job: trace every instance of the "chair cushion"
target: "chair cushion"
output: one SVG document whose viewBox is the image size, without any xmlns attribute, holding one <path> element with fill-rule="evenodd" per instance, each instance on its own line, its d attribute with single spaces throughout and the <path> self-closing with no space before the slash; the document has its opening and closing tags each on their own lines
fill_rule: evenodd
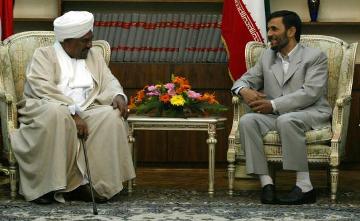
<svg viewBox="0 0 360 221">
<path fill-rule="evenodd" d="M 311 162 L 321 163 L 324 162 L 329 162 L 329 157 L 331 153 L 331 149 L 328 145 L 318 144 L 309 144 L 311 145 L 307 145 L 307 151 L 308 161 Z M 268 161 L 275 162 L 281 162 L 282 160 L 282 149 L 280 146 L 270 145 L 265 145 L 264 148 L 265 153 L 267 157 Z"/>
<path fill-rule="evenodd" d="M 330 127 L 327 127 L 319 129 L 307 131 L 305 134 L 306 136 L 306 143 L 309 144 L 320 144 L 329 143 L 332 137 L 332 132 Z M 276 131 L 270 131 L 264 136 L 263 140 L 265 145 L 274 145 L 279 146 L 281 145 L 279 133 Z"/>
</svg>

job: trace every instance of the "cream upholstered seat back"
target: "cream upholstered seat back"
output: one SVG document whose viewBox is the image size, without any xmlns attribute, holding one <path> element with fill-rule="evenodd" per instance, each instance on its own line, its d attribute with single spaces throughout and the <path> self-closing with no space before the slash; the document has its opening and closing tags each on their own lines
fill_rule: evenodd
<svg viewBox="0 0 360 221">
<path fill-rule="evenodd" d="M 17 188 L 16 184 L 17 176 L 17 170 L 16 161 L 13 155 L 9 138 L 9 132 L 17 128 L 17 112 L 16 103 L 22 99 L 25 80 L 25 74 L 27 66 L 35 50 L 40 47 L 53 45 L 55 39 L 54 32 L 50 31 L 30 31 L 26 32 L 23 32 L 13 35 L 1 42 L 0 47 L 0 99 L 1 121 L 1 128 L 3 141 L 3 145 L 0 149 L 2 155 L 8 155 L 9 166 L 7 167 L 0 165 L 0 171 L 6 171 L 10 176 L 11 197 L 15 197 Z M 110 58 L 110 46 L 105 40 L 98 40 L 93 42 L 93 48 L 101 53 L 104 57 L 107 64 L 109 64 Z"/>
<path fill-rule="evenodd" d="M 13 96 L 15 103 L 21 99 L 23 91 L 25 79 L 25 74 L 26 68 L 36 48 L 51 45 L 54 41 L 54 34 L 50 32 L 30 32 L 26 33 L 22 33 L 12 36 L 3 43 L 8 46 L 8 53 L 11 65 L 11 71 L 8 76 L 3 76 L 13 82 L 14 88 L 10 88 L 6 90 L 7 93 Z"/>
<path fill-rule="evenodd" d="M 8 53 L 7 47 L 3 46 L 2 43 L 1 41 L 0 44 L 0 91 L 6 91 L 4 90 L 14 91 L 14 89 L 12 88 L 7 88 L 12 86 L 13 84 L 13 80 L 10 85 L 6 82 L 8 78 L 7 75 L 10 75 L 12 80 L 11 67 L 11 65 Z"/>
</svg>

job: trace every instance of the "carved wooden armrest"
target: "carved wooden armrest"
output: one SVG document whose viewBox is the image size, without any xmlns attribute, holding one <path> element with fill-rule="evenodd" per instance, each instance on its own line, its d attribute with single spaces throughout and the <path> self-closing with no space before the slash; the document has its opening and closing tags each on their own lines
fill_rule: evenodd
<svg viewBox="0 0 360 221">
<path fill-rule="evenodd" d="M 340 98 L 339 97 L 336 101 L 336 105 L 339 107 L 342 107 L 346 105 L 350 104 L 352 98 L 350 97 L 352 96 L 345 96 Z"/>
<path fill-rule="evenodd" d="M 232 127 L 228 138 L 229 142 L 229 147 L 227 153 L 227 158 L 228 162 L 233 162 L 235 161 L 235 157 L 237 153 L 237 146 L 239 145 L 240 139 L 240 135 L 238 130 L 239 128 L 239 124 L 240 118 L 246 111 L 244 107 L 243 99 L 239 96 L 237 95 L 233 95 L 232 100 L 234 110 L 233 117 Z"/>
<path fill-rule="evenodd" d="M 332 165 L 339 165 L 341 156 L 343 156 L 345 151 L 344 139 L 347 132 L 349 116 L 350 112 L 351 96 L 343 96 L 345 97 L 337 98 L 333 114 L 332 123 L 332 127 L 333 135 L 331 141 L 331 151 L 330 158 L 331 162 L 329 163 Z"/>
<path fill-rule="evenodd" d="M 2 127 L 4 131 L 4 129 L 11 130 L 15 129 L 17 124 L 17 117 L 16 104 L 15 104 L 13 96 L 3 91 L 0 91 L 0 107 L 1 115 L 2 125 L 5 125 Z M 6 128 L 3 127 L 6 125 Z"/>
<path fill-rule="evenodd" d="M 343 96 L 345 97 L 338 98 L 336 101 L 336 106 L 334 109 L 332 123 L 333 137 L 332 142 L 339 142 L 341 138 L 342 129 L 347 123 L 346 119 L 348 119 L 348 117 L 351 101 L 351 96 Z"/>
</svg>

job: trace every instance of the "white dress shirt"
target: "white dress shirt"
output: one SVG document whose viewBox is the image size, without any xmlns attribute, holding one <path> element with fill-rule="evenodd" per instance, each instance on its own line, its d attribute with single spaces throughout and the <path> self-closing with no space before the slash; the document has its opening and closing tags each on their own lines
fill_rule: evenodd
<svg viewBox="0 0 360 221">
<path fill-rule="evenodd" d="M 61 70 L 61 74 L 60 81 L 57 86 L 61 90 L 64 95 L 69 97 L 73 99 L 74 103 L 68 106 L 70 112 L 73 116 L 75 113 L 80 114 L 84 111 L 81 106 L 86 100 L 90 93 L 94 87 L 94 82 L 91 74 L 87 67 L 84 59 L 75 59 L 70 57 L 64 50 L 59 42 L 55 42 L 54 46 Z"/>
</svg>

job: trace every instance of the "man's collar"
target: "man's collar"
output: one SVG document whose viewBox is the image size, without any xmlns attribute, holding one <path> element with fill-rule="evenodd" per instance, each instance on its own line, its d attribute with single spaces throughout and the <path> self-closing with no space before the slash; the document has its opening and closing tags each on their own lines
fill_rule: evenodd
<svg viewBox="0 0 360 221">
<path fill-rule="evenodd" d="M 277 56 L 283 60 L 287 60 L 291 61 L 292 58 L 296 51 L 299 47 L 298 44 L 299 46 L 298 42 L 295 47 L 285 56 L 281 56 L 283 55 L 279 52 L 277 52 Z"/>
<path fill-rule="evenodd" d="M 62 55 L 63 56 L 68 59 L 70 60 L 72 59 L 66 52 L 60 42 L 56 41 L 55 41 L 54 45 L 55 49 L 59 51 Z"/>
</svg>

